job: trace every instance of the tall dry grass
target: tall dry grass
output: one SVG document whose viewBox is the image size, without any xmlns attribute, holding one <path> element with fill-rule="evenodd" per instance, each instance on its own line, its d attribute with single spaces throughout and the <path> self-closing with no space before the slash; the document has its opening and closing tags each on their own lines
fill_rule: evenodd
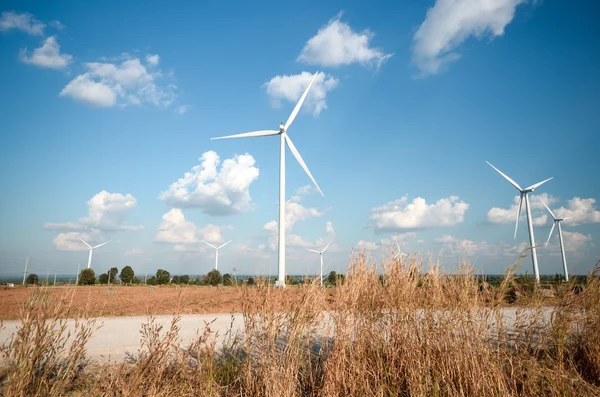
<svg viewBox="0 0 600 397">
<path fill-rule="evenodd" d="M 59 395 L 147 396 L 430 396 L 519 396 L 558 395 L 589 396 L 600 395 L 600 290 L 599 269 L 590 274 L 584 287 L 579 289 L 568 283 L 550 289 L 524 285 L 515 281 L 514 268 L 508 270 L 500 287 L 492 287 L 475 275 L 468 264 L 463 264 L 455 275 L 445 274 L 439 264 L 426 264 L 418 256 L 405 263 L 390 259 L 384 260 L 382 276 L 363 251 L 353 254 L 343 283 L 333 288 L 320 288 L 316 280 L 290 290 L 278 290 L 262 281 L 255 287 L 231 287 L 243 303 L 244 335 L 227 334 L 224 344 L 217 347 L 210 323 L 189 346 L 181 346 L 179 339 L 179 316 L 174 316 L 170 327 L 164 329 L 151 317 L 141 329 L 142 342 L 138 356 L 124 363 L 83 368 L 73 363 L 83 363 L 88 332 L 76 334 L 76 356 L 67 365 L 61 364 L 66 351 L 49 348 L 55 340 L 61 340 L 64 330 L 36 332 L 33 338 L 24 330 L 1 353 L 9 358 L 3 385 L 5 395 Z M 64 312 L 58 311 L 36 289 L 23 310 L 23 324 L 37 324 L 51 318 L 59 325 Z M 25 357 L 51 357 L 29 361 Z"/>
</svg>

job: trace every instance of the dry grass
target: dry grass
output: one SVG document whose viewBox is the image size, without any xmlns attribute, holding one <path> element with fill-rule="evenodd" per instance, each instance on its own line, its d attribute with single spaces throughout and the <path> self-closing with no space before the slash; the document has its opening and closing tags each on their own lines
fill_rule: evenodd
<svg viewBox="0 0 600 397">
<path fill-rule="evenodd" d="M 491 287 L 475 276 L 466 263 L 456 275 L 445 275 L 439 266 L 430 266 L 426 274 L 418 257 L 405 264 L 387 259 L 382 278 L 361 251 L 352 257 L 344 284 L 325 289 L 314 283 L 283 291 L 261 283 L 254 287 L 238 287 L 236 291 L 245 320 L 245 336 L 228 334 L 222 346 L 215 346 L 210 323 L 189 347 L 182 349 L 178 342 L 179 318 L 175 315 L 169 329 L 162 329 L 151 317 L 141 330 L 142 342 L 138 356 L 130 362 L 85 368 L 85 344 L 94 328 L 93 320 L 79 320 L 78 332 L 67 347 L 65 330 L 61 325 L 69 306 L 68 301 L 51 302 L 43 289 L 34 289 L 22 313 L 22 326 L 14 341 L 0 350 L 8 363 L 2 384 L 5 395 L 198 396 L 389 396 L 477 396 L 600 395 L 600 283 L 597 270 L 590 275 L 584 288 L 579 291 L 568 283 L 555 288 L 551 300 L 555 308 L 551 313 L 543 307 L 549 302 L 548 293 L 538 288 L 518 286 L 510 269 L 501 286 Z M 528 302 L 528 308 L 515 308 L 513 319 L 506 319 L 503 308 L 516 297 Z"/>
</svg>

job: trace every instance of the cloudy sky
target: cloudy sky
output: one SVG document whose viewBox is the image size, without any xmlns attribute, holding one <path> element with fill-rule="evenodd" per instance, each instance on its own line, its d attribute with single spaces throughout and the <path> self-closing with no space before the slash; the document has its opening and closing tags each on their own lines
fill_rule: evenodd
<svg viewBox="0 0 600 397">
<path fill-rule="evenodd" d="M 534 195 L 540 195 L 558 216 L 571 216 L 562 224 L 571 272 L 586 273 L 600 258 L 600 181 L 598 174 L 600 111 L 600 27 L 597 23 L 598 1 L 561 2 L 525 0 L 440 0 L 370 3 L 324 2 L 219 2 L 178 5 L 141 2 L 37 2 L 8 0 L 0 8 L 1 115 L 0 174 L 0 274 L 17 276 L 29 255 L 33 272 L 67 274 L 88 260 L 79 236 L 92 244 L 113 240 L 93 253 L 95 270 L 131 265 L 139 274 L 163 268 L 177 274 L 202 274 L 211 269 L 215 251 L 200 240 L 218 244 L 234 240 L 220 252 L 220 270 L 242 274 L 277 272 L 278 137 L 214 141 L 208 138 L 276 127 L 286 119 L 314 73 L 319 72 L 304 107 L 288 132 L 325 195 L 318 194 L 307 176 L 288 151 L 287 188 L 288 274 L 316 274 L 319 256 L 304 249 L 319 249 L 332 242 L 325 256 L 326 270 L 344 271 L 351 249 L 365 249 L 377 259 L 398 240 L 404 250 L 440 259 L 450 271 L 463 259 L 474 261 L 477 271 L 500 274 L 529 245 L 524 215 L 515 240 L 513 236 L 518 200 L 516 190 L 484 162 L 489 161 L 524 187 L 554 176 L 530 197 L 537 241 L 544 245 L 552 220 Z M 539 251 L 540 273 L 553 274 L 562 271 L 556 235 Z M 525 259 L 522 270 L 531 273 L 531 261 Z"/>
</svg>

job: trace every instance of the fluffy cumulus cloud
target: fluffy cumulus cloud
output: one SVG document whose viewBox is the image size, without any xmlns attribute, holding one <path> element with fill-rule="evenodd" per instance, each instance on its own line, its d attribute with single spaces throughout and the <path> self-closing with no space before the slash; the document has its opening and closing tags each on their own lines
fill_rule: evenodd
<svg viewBox="0 0 600 397">
<path fill-rule="evenodd" d="M 159 198 L 171 207 L 182 208 L 195 207 L 210 215 L 229 215 L 249 210 L 251 206 L 250 185 L 259 177 L 259 170 L 255 165 L 255 159 L 250 154 L 237 155 L 232 158 L 224 160 L 222 164 L 217 153 L 212 150 L 203 154 L 200 159 L 201 163 L 195 166 L 181 178 L 175 182 L 165 191 L 161 192 Z"/>
<path fill-rule="evenodd" d="M 335 237 L 335 231 L 333 227 L 333 225 L 331 221 L 327 221 L 329 222 L 326 222 L 326 232 L 329 236 L 334 237 Z"/>
<path fill-rule="evenodd" d="M 80 218 L 78 223 L 69 222 L 63 223 L 45 223 L 44 228 L 48 230 L 60 230 L 75 231 L 96 230 L 105 231 L 128 230 L 138 230 L 144 228 L 141 226 L 133 226 L 125 224 L 125 217 L 136 207 L 137 201 L 131 194 L 111 193 L 106 191 L 102 191 L 93 197 L 87 202 L 88 210 L 88 217 Z"/>
<path fill-rule="evenodd" d="M 56 69 L 64 69 L 72 62 L 72 56 L 67 54 L 60 54 L 60 46 L 57 41 L 55 36 L 51 36 L 45 40 L 41 47 L 34 49 L 33 53 L 29 53 L 27 49 L 22 49 L 20 53 L 20 58 L 24 63 L 31 64 L 41 67 Z"/>
<path fill-rule="evenodd" d="M 193 223 L 185 220 L 185 217 L 181 209 L 175 208 L 162 215 L 162 221 L 159 226 L 155 237 L 155 241 L 160 242 L 176 244 L 189 244 L 198 242 L 197 234 L 198 232 L 196 225 Z"/>
<path fill-rule="evenodd" d="M 12 11 L 3 11 L 0 20 L 0 31 L 6 31 L 14 29 L 20 30 L 31 35 L 36 35 L 40 36 L 44 34 L 44 29 L 46 25 L 38 20 L 32 15 L 28 13 L 20 13 Z"/>
<path fill-rule="evenodd" d="M 561 207 L 553 211 L 556 216 L 564 218 L 569 217 L 569 219 L 565 220 L 565 224 L 574 226 L 587 223 L 600 223 L 600 212 L 596 207 L 596 200 L 592 198 L 582 199 L 584 198 L 574 197 L 573 199 L 569 200 L 566 207 Z"/>
<path fill-rule="evenodd" d="M 563 239 L 565 246 L 566 251 L 576 252 L 580 252 L 594 246 L 594 244 L 592 241 L 592 237 L 590 234 L 586 235 L 580 233 L 574 232 L 563 231 Z M 558 239 L 558 236 L 555 237 Z"/>
<path fill-rule="evenodd" d="M 177 98 L 177 87 L 173 84 L 160 84 L 159 82 L 163 76 L 160 70 L 154 68 L 158 62 L 158 55 L 149 56 L 146 65 L 138 58 L 124 54 L 120 60 L 84 63 L 86 72 L 77 76 L 64 87 L 60 94 L 96 107 L 111 107 L 117 104 L 123 107 L 147 103 L 159 107 L 169 107 Z"/>
<path fill-rule="evenodd" d="M 427 204 L 425 199 L 418 197 L 409 202 L 407 195 L 401 198 L 390 202 L 380 207 L 373 208 L 371 211 L 370 223 L 376 232 L 389 231 L 408 229 L 420 229 L 452 226 L 464 222 L 464 215 L 470 205 L 461 200 L 456 196 L 441 199 L 433 204 Z"/>
<path fill-rule="evenodd" d="M 556 198 L 546 193 L 538 195 L 529 194 L 529 198 L 534 226 L 542 226 L 548 223 L 550 218 L 540 199 L 550 206 L 558 201 Z M 520 198 L 520 194 L 519 196 L 514 196 L 512 205 L 508 208 L 502 208 L 494 207 L 489 210 L 486 216 L 488 222 L 496 224 L 513 223 L 516 221 Z M 526 219 L 526 215 L 525 202 L 523 202 L 521 213 L 520 221 Z"/>
<path fill-rule="evenodd" d="M 361 240 L 357 242 L 355 247 L 360 250 L 375 251 L 380 248 L 397 250 L 397 244 L 402 246 L 408 242 L 406 241 L 413 240 L 416 236 L 416 232 L 404 232 L 406 233 L 395 234 L 388 238 L 383 238 L 378 241 L 371 241 Z"/>
<path fill-rule="evenodd" d="M 439 73 L 447 64 L 460 58 L 460 54 L 456 50 L 464 41 L 471 37 L 480 39 L 484 37 L 495 37 L 503 35 L 505 28 L 514 18 L 516 7 L 528 0 L 437 0 L 434 6 L 428 10 L 425 20 L 415 34 L 412 53 L 413 61 L 420 70 L 422 76 Z"/>
<path fill-rule="evenodd" d="M 377 250 L 379 246 L 377 242 L 361 240 L 357 242 L 356 247 L 358 250 L 362 250 L 373 251 Z"/>
<path fill-rule="evenodd" d="M 80 240 L 81 238 L 93 246 L 107 241 L 103 234 L 98 230 L 95 229 L 85 232 L 72 231 L 60 233 L 52 240 L 57 250 L 62 251 L 87 251 L 88 247 Z"/>
<path fill-rule="evenodd" d="M 370 43 L 374 36 L 372 32 L 367 29 L 359 33 L 354 31 L 347 23 L 341 21 L 341 14 L 338 14 L 335 18 L 331 19 L 327 24 L 321 28 L 315 36 L 308 40 L 297 59 L 300 62 L 327 67 L 336 67 L 356 63 L 367 65 L 375 65 L 377 68 L 394 54 L 385 54 L 381 49 L 370 47 Z"/>
<path fill-rule="evenodd" d="M 308 72 L 303 72 L 296 75 L 279 75 L 274 77 L 268 82 L 264 84 L 271 101 L 273 107 L 281 107 L 283 100 L 296 104 L 308 86 L 314 75 Z M 333 77 L 329 76 L 322 72 L 319 72 L 304 102 L 303 108 L 312 112 L 315 116 L 319 115 L 321 111 L 327 109 L 326 98 L 327 93 L 337 87 L 339 81 Z"/>
</svg>

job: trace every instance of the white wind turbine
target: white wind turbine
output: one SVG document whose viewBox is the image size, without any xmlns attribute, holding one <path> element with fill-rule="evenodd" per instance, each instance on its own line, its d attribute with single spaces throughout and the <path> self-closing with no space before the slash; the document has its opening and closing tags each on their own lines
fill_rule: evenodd
<svg viewBox="0 0 600 397">
<path fill-rule="evenodd" d="M 569 278 L 568 277 L 568 271 L 566 259 L 563 239 L 562 230 L 560 222 L 570 218 L 571 217 L 557 218 L 554 214 L 541 198 L 538 197 L 540 201 L 544 205 L 551 215 L 553 219 L 553 224 L 551 229 L 547 240 L 544 247 L 547 247 L 553 232 L 556 225 L 558 225 L 558 230 L 560 247 L 561 251 L 565 282 L 568 282 Z"/>
<path fill-rule="evenodd" d="M 517 213 L 514 237 L 516 239 L 517 230 L 523 201 L 525 200 L 528 226 L 533 267 L 536 282 L 539 283 L 540 279 L 539 272 L 535 242 L 533 227 L 533 220 L 531 214 L 530 202 L 529 200 L 528 193 L 533 192 L 535 188 L 554 178 L 552 177 L 523 189 L 514 181 L 495 167 L 490 162 L 485 162 L 489 165 L 501 175 L 520 192 L 519 207 Z"/>
<path fill-rule="evenodd" d="M 103 245 L 104 245 L 111 241 L 110 240 L 100 244 L 92 247 L 92 246 L 87 243 L 87 242 L 80 238 L 79 239 L 88 247 L 89 251 L 88 264 L 87 266 L 88 270 L 91 266 L 91 265 L 93 250 Z"/>
<path fill-rule="evenodd" d="M 323 283 L 323 254 L 330 245 L 331 243 L 327 244 L 323 250 L 319 251 L 312 249 L 306 249 L 309 251 L 317 253 L 320 255 L 320 284 L 322 287 Z"/>
<path fill-rule="evenodd" d="M 278 278 L 276 285 L 280 287 L 285 287 L 286 264 L 285 263 L 285 164 L 285 147 L 286 143 L 294 156 L 308 175 L 320 193 L 324 196 L 322 192 L 296 148 L 287 133 L 287 132 L 297 115 L 314 81 L 318 75 L 318 71 L 311 81 L 290 115 L 284 126 L 281 122 L 278 130 L 263 130 L 233 135 L 214 138 L 210 140 L 219 139 L 268 136 L 275 135 L 280 135 L 280 169 L 279 192 L 279 221 L 278 226 L 279 230 L 278 237 Z"/>
<path fill-rule="evenodd" d="M 215 246 L 203 240 L 201 240 L 202 242 L 215 249 L 216 250 L 215 263 L 215 270 L 218 270 L 218 256 L 219 250 L 231 242 L 232 240 L 229 241 L 225 243 L 218 247 Z"/>
<path fill-rule="evenodd" d="M 404 256 L 407 257 L 408 255 L 401 250 L 398 240 L 396 240 L 397 248 L 398 248 L 398 252 L 394 255 L 394 259 L 398 259 L 400 256 Z"/>
</svg>

